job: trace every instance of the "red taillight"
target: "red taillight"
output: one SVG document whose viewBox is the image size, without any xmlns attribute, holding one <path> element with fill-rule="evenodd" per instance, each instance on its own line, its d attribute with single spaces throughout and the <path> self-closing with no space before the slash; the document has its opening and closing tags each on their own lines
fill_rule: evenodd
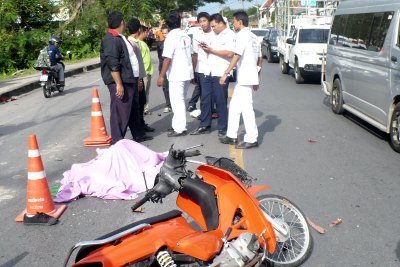
<svg viewBox="0 0 400 267">
<path fill-rule="evenodd" d="M 42 70 L 42 74 L 47 74 L 47 70 Z"/>
</svg>

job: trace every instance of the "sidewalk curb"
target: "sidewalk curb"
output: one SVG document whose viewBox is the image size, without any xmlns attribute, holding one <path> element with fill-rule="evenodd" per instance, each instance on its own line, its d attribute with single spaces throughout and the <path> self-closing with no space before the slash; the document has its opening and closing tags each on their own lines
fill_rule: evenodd
<svg viewBox="0 0 400 267">
<path fill-rule="evenodd" d="M 0 89 L 0 95 L 7 98 L 11 98 L 13 96 L 17 96 L 21 94 L 23 94 L 38 88 L 41 88 L 40 83 L 38 78 L 38 80 L 33 82 L 29 82 L 20 86 L 17 88 L 10 89 L 3 92 L 2 93 Z M 65 77 L 69 77 L 74 75 L 92 70 L 100 67 L 102 63 L 97 63 L 95 64 L 87 65 L 82 67 L 78 67 L 70 70 L 65 71 Z M 38 77 L 39 79 L 39 75 L 38 73 Z"/>
</svg>

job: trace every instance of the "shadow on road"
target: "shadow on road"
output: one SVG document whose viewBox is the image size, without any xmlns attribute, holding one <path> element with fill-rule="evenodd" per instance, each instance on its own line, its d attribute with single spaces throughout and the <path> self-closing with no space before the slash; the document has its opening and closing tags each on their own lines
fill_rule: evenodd
<svg viewBox="0 0 400 267">
<path fill-rule="evenodd" d="M 26 252 L 24 252 L 16 257 L 10 260 L 5 263 L 0 265 L 0 267 L 3 267 L 14 266 L 29 254 L 29 253 L 25 251 Z"/>
<path fill-rule="evenodd" d="M 275 115 L 267 115 L 265 118 L 264 122 L 258 127 L 259 133 L 259 138 L 258 142 L 261 144 L 263 140 L 265 134 L 269 132 L 273 132 L 278 125 L 281 124 L 281 119 L 280 119 Z"/>
<path fill-rule="evenodd" d="M 397 245 L 396 251 L 395 252 L 398 260 L 399 259 L 400 261 L 400 240 Z"/>
<path fill-rule="evenodd" d="M 54 97 L 61 97 L 65 95 L 69 94 L 82 90 L 88 90 L 91 94 L 91 89 L 95 87 L 99 88 L 99 85 L 91 85 L 89 86 L 77 87 L 69 88 L 65 88 L 65 90 L 61 93 L 56 93 L 51 96 Z"/>
<path fill-rule="evenodd" d="M 326 107 L 331 108 L 331 100 L 330 96 L 325 96 L 323 100 L 323 103 Z"/>
<path fill-rule="evenodd" d="M 78 109 L 71 112 L 61 114 L 57 116 L 47 119 L 39 121 L 33 121 L 25 122 L 20 124 L 2 125 L 1 126 L 0 131 L 1 129 L 0 136 L 7 135 L 32 127 L 38 124 L 41 124 L 52 121 L 57 120 L 62 117 L 64 118 L 67 117 L 79 116 L 83 113 L 81 112 L 84 111 L 88 110 L 88 107 L 85 107 Z"/>
<path fill-rule="evenodd" d="M 387 140 L 387 134 L 381 131 L 377 128 L 368 123 L 349 112 L 346 112 L 342 115 L 346 118 L 350 120 L 356 124 L 360 126 L 366 130 L 370 133 L 383 140 Z"/>
</svg>

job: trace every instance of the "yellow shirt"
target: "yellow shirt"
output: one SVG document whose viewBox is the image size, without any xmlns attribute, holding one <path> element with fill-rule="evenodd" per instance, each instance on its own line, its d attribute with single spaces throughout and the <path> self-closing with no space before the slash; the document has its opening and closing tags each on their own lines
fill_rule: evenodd
<svg viewBox="0 0 400 267">
<path fill-rule="evenodd" d="M 139 45 L 141 52 L 145 69 L 147 75 L 152 75 L 153 73 L 153 64 L 151 60 L 151 56 L 149 47 L 148 46 L 144 41 L 138 40 L 137 39 L 137 44 Z"/>
</svg>

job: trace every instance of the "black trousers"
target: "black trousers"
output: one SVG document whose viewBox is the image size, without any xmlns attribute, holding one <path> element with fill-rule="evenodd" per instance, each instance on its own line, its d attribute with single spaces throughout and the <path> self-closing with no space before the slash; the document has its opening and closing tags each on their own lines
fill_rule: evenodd
<svg viewBox="0 0 400 267">
<path fill-rule="evenodd" d="M 139 112 L 140 122 L 143 127 L 145 125 L 144 116 L 144 108 L 146 103 L 146 99 L 145 86 L 143 79 L 141 79 L 143 87 L 142 91 L 139 91 L 138 102 L 139 100 Z"/>
<path fill-rule="evenodd" d="M 196 107 L 196 103 L 197 103 L 201 96 L 201 83 L 199 81 L 199 73 L 195 72 L 194 75 L 195 81 L 196 79 L 196 84 L 194 89 L 190 100 L 188 106 L 191 106 Z"/>
<path fill-rule="evenodd" d="M 124 83 L 124 95 L 122 99 L 119 99 L 116 95 L 116 84 L 107 85 L 108 89 L 109 89 L 111 102 L 110 105 L 110 123 L 112 139 L 113 144 L 124 138 L 128 127 L 129 126 L 131 133 L 134 138 L 140 137 L 144 135 L 144 131 L 142 125 L 140 124 L 139 109 L 139 96 L 138 92 L 137 83 Z"/>
<path fill-rule="evenodd" d="M 170 98 L 169 93 L 169 83 L 167 78 L 164 79 L 163 87 L 163 91 L 165 99 L 166 105 L 166 107 L 171 108 Z"/>
</svg>

